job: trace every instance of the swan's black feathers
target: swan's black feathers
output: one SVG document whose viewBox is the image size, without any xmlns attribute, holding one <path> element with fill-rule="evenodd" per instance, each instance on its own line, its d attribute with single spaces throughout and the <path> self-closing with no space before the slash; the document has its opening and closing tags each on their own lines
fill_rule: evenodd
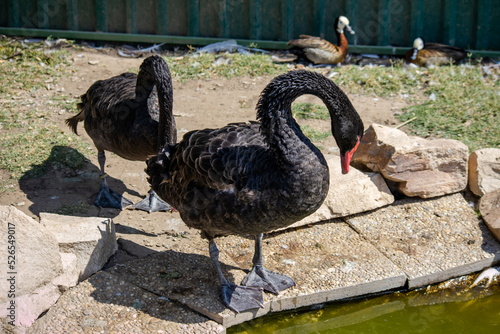
<svg viewBox="0 0 500 334">
<path fill-rule="evenodd" d="M 160 113 L 159 131 L 161 148 L 158 155 L 148 160 L 146 169 L 152 189 L 164 200 L 178 210 L 183 220 L 188 226 L 202 230 L 209 241 L 210 256 L 216 265 L 221 286 L 221 298 L 226 305 L 237 312 L 261 306 L 263 302 L 260 287 L 275 294 L 294 285 L 292 278 L 263 269 L 261 246 L 263 233 L 290 225 L 316 211 L 325 199 L 329 189 L 329 174 L 327 162 L 321 153 L 301 131 L 291 114 L 291 105 L 294 99 L 303 94 L 313 94 L 321 98 L 328 108 L 332 119 L 332 131 L 342 154 L 342 169 L 347 173 L 349 160 L 363 132 L 362 121 L 345 95 L 337 86 L 320 74 L 306 71 L 295 71 L 276 77 L 262 92 L 257 108 L 259 122 L 233 123 L 218 129 L 206 129 L 187 132 L 180 143 L 171 140 L 173 129 Z M 256 236 L 253 269 L 245 278 L 240 286 L 228 283 L 221 271 L 218 256 L 218 251 L 213 238 L 227 234 L 248 235 Z M 159 94 L 160 105 L 163 97 Z"/>
<path fill-rule="evenodd" d="M 188 132 L 177 145 L 169 145 L 167 151 L 149 160 L 146 171 L 153 189 L 166 201 L 179 211 L 182 218 L 187 225 L 202 230 L 209 237 L 231 234 L 246 235 L 255 235 L 292 224 L 317 210 L 326 196 L 329 186 L 329 175 L 327 163 L 321 153 L 303 134 L 291 114 L 291 102 L 301 94 L 313 94 L 322 98 L 329 109 L 333 119 L 334 132 L 342 153 L 351 150 L 363 133 L 363 124 L 347 98 L 336 85 L 321 75 L 307 71 L 293 71 L 274 79 L 263 91 L 257 107 L 259 122 L 229 124 L 219 129 L 207 129 Z"/>
<path fill-rule="evenodd" d="M 77 123 L 83 120 L 85 129 L 93 141 L 98 150 L 110 151 L 128 160 L 144 161 L 149 157 L 158 153 L 159 104 L 161 103 L 155 85 L 155 79 L 164 83 L 163 92 L 171 91 L 171 80 L 167 65 L 159 56 L 152 56 L 143 61 L 139 75 L 132 73 L 126 73 L 104 80 L 100 80 L 94 83 L 81 98 L 78 108 L 81 112 L 65 122 L 76 132 Z M 169 124 L 171 129 L 175 129 L 175 123 L 172 119 Z M 161 99 L 169 99 L 168 94 Z M 174 136 L 171 141 L 176 142 L 174 130 Z"/>
<path fill-rule="evenodd" d="M 139 100 L 135 98 L 137 75 L 132 73 L 127 73 L 105 80 L 100 80 L 93 84 L 81 98 L 82 102 L 77 107 L 83 112 L 85 129 L 99 150 L 105 150 L 113 152 L 125 159 L 132 160 L 144 160 L 157 153 L 158 129 L 158 100 L 156 89 L 152 91 L 146 100 Z"/>
</svg>

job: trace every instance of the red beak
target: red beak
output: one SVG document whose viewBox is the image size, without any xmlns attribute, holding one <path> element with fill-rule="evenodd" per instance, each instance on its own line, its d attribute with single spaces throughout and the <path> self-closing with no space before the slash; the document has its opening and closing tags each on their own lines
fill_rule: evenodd
<svg viewBox="0 0 500 334">
<path fill-rule="evenodd" d="M 349 171 L 349 165 L 351 160 L 354 153 L 358 147 L 360 141 L 358 137 L 358 140 L 354 148 L 347 152 L 343 155 L 341 155 L 341 162 L 342 174 L 347 174 Z"/>
</svg>

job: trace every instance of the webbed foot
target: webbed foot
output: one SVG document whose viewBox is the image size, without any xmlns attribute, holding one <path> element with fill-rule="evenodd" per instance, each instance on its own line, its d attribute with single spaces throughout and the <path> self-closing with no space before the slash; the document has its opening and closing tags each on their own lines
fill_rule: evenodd
<svg viewBox="0 0 500 334">
<path fill-rule="evenodd" d="M 127 199 L 120 194 L 114 191 L 106 185 L 102 185 L 96 199 L 94 203 L 97 207 L 106 208 L 111 208 L 122 209 L 127 206 L 131 205 L 133 202 Z"/>
<path fill-rule="evenodd" d="M 274 294 L 278 294 L 279 292 L 296 285 L 296 284 L 292 278 L 283 274 L 277 273 L 266 269 L 260 265 L 254 265 L 253 269 L 246 275 L 241 284 L 241 285 L 249 287 L 259 287 L 266 291 Z"/>
<path fill-rule="evenodd" d="M 263 308 L 263 297 L 261 288 L 240 286 L 230 283 L 225 283 L 221 285 L 221 298 L 224 304 L 229 308 L 235 312 L 238 313 L 251 309 L 259 308 Z"/>
<path fill-rule="evenodd" d="M 167 211 L 172 211 L 173 209 L 171 206 L 160 198 L 158 196 L 153 190 L 150 190 L 147 196 L 142 200 L 129 207 L 132 209 L 136 209 L 146 211 L 150 213 L 152 212 Z"/>
</svg>

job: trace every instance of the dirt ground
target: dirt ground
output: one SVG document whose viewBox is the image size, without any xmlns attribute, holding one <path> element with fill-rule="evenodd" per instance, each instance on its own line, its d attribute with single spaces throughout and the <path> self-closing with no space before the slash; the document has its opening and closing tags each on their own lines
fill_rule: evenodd
<svg viewBox="0 0 500 334">
<path fill-rule="evenodd" d="M 94 150 L 92 156 L 83 170 L 76 173 L 66 170 L 51 170 L 45 175 L 39 178 L 21 181 L 13 190 L 0 195 L 0 205 L 14 205 L 31 217 L 38 219 L 39 212 L 56 212 L 65 206 L 73 206 L 77 203 L 87 203 L 89 207 L 86 213 L 72 213 L 72 215 L 111 217 L 117 225 L 117 233 L 123 249 L 128 247 L 126 240 L 132 241 L 136 247 L 129 248 L 122 252 L 122 258 L 116 261 L 126 260 L 131 256 L 140 256 L 152 250 L 160 250 L 167 247 L 181 234 L 198 234 L 179 223 L 175 228 L 164 221 L 178 218 L 178 213 L 153 213 L 131 210 L 100 209 L 92 205 L 100 186 L 97 154 Z M 176 119 L 179 139 L 186 132 L 193 129 L 222 126 L 230 122 L 255 120 L 255 107 L 260 93 L 272 77 L 241 77 L 230 79 L 193 80 L 183 83 L 174 79 L 174 112 Z M 72 50 L 71 54 L 73 71 L 72 75 L 55 80 L 44 90 L 32 94 L 31 98 L 35 99 L 40 108 L 49 107 L 50 97 L 61 93 L 74 99 L 84 93 L 94 81 L 111 77 L 132 69 L 136 72 L 144 58 L 125 58 L 117 56 L 115 52 L 105 52 L 92 50 L 76 51 Z M 110 187 L 135 202 L 147 194 L 149 188 L 144 171 L 145 162 L 127 161 L 111 153 L 107 153 L 106 170 Z M 407 106 L 406 101 L 397 98 L 387 99 L 347 94 L 367 127 L 374 122 L 391 126 L 399 123 L 393 114 Z M 72 115 L 66 111 L 55 112 L 49 121 L 54 122 L 65 132 L 70 133 L 69 128 L 64 124 L 64 120 Z M 325 154 L 335 154 L 336 149 L 335 140 L 331 137 L 319 143 Z M 329 128 L 329 121 L 300 121 L 323 131 Z M 81 123 L 79 127 L 79 140 L 86 141 L 94 148 Z M 314 96 L 302 96 L 296 101 L 316 103 L 322 102 Z"/>
</svg>

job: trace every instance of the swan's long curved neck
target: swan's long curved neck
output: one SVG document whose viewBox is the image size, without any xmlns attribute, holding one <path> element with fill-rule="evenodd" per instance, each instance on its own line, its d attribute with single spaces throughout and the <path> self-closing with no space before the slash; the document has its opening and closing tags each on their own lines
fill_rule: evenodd
<svg viewBox="0 0 500 334">
<path fill-rule="evenodd" d="M 302 162 L 307 163 L 308 157 L 324 159 L 320 152 L 301 131 L 299 126 L 292 116 L 291 107 L 293 101 L 300 96 L 306 94 L 311 94 L 321 98 L 329 110 L 333 124 L 339 121 L 341 104 L 338 100 L 343 94 L 330 80 L 313 75 L 306 71 L 296 71 L 290 76 L 279 80 L 275 80 L 268 85 L 262 94 L 257 107 L 257 115 L 261 123 L 261 131 L 274 155 L 284 163 L 289 162 L 295 165 Z M 332 128 L 333 134 L 336 131 Z"/>
<path fill-rule="evenodd" d="M 176 134 L 177 136 L 175 121 L 173 113 L 173 94 L 171 77 L 169 72 L 167 72 L 169 78 L 164 78 L 156 83 L 157 89 L 160 108 L 159 119 L 159 142 L 158 140 L 159 149 L 163 148 L 167 144 L 173 144 L 177 142 Z"/>
<path fill-rule="evenodd" d="M 158 148 L 159 150 L 167 144 L 172 144 L 176 142 L 176 133 L 175 120 L 173 114 L 173 95 L 172 80 L 168 66 L 165 61 L 158 56 L 153 56 L 146 59 L 141 66 L 140 71 L 138 75 L 136 89 L 136 98 L 150 97 L 149 96 L 156 85 L 159 105 L 159 132 Z"/>
</svg>

